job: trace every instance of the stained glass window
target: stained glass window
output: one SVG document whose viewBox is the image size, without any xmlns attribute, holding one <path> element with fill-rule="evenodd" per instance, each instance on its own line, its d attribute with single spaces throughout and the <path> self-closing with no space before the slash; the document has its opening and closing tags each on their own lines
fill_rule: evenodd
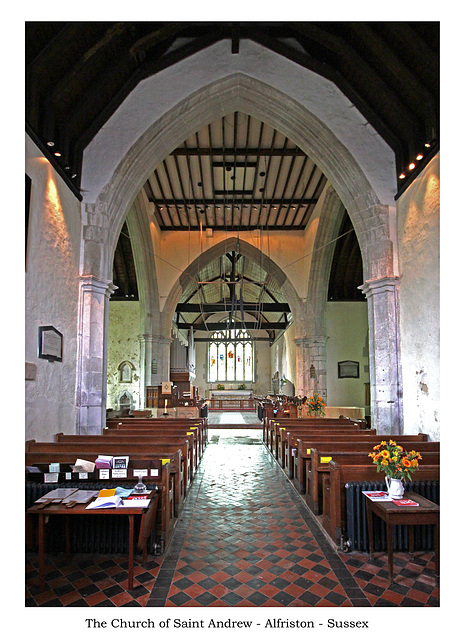
<svg viewBox="0 0 465 640">
<path fill-rule="evenodd" d="M 248 332 L 242 329 L 218 331 L 211 335 L 208 352 L 208 382 L 252 382 L 254 375 L 254 357 L 253 342 Z"/>
</svg>

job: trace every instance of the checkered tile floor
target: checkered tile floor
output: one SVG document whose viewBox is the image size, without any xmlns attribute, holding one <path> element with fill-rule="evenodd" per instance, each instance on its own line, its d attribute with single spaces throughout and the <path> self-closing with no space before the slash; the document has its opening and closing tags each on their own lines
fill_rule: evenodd
<svg viewBox="0 0 465 640">
<path fill-rule="evenodd" d="M 28 555 L 26 566 L 26 606 L 85 606 L 226 607 L 326 607 L 439 606 L 439 591 L 434 582 L 434 565 L 430 553 L 415 555 L 413 559 L 406 553 L 395 553 L 395 581 L 391 586 L 387 580 L 386 555 L 377 553 L 371 562 L 368 555 L 360 553 L 343 554 L 334 550 L 301 499 L 264 447 L 243 444 L 245 435 L 228 433 L 211 440 L 194 480 L 172 540 L 164 556 L 150 557 L 146 566 L 136 565 L 134 591 L 127 591 L 127 563 L 124 557 L 97 558 L 77 554 L 70 563 L 64 556 L 47 557 L 46 589 L 42 591 L 38 586 L 36 554 Z M 249 431 L 251 444 L 256 444 L 257 435 Z"/>
</svg>

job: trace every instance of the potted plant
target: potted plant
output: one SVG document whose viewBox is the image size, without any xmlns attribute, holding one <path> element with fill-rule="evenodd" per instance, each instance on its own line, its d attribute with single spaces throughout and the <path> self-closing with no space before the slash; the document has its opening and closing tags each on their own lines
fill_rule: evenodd
<svg viewBox="0 0 465 640">
<path fill-rule="evenodd" d="M 238 389 L 241 390 L 245 390 L 246 387 L 244 383 L 242 383 L 238 385 Z"/>
<path fill-rule="evenodd" d="M 225 388 L 224 384 L 221 383 L 217 385 L 217 389 L 220 390 L 224 390 Z"/>
<path fill-rule="evenodd" d="M 310 416 L 325 416 L 325 408 L 326 404 L 320 395 L 314 390 L 312 397 L 308 398 L 305 403 L 307 410 L 307 414 Z"/>
<path fill-rule="evenodd" d="M 374 452 L 369 454 L 373 462 L 377 467 L 377 471 L 385 473 L 389 496 L 394 499 L 401 499 L 404 493 L 404 487 L 403 482 L 407 480 L 412 480 L 411 474 L 415 472 L 419 466 L 418 461 L 422 459 L 421 454 L 413 450 L 409 452 L 404 451 L 403 447 L 399 445 L 393 440 L 389 440 L 389 442 L 383 441 L 379 444 L 373 447 Z"/>
</svg>

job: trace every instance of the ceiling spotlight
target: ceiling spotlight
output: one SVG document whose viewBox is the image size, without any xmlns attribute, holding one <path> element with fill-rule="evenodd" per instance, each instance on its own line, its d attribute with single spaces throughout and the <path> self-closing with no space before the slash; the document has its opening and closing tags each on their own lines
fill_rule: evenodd
<svg viewBox="0 0 465 640">
<path fill-rule="evenodd" d="M 406 177 L 404 173 L 402 173 L 399 175 L 399 179 L 404 179 Z"/>
<path fill-rule="evenodd" d="M 427 148 L 430 148 L 431 146 L 431 144 L 429 143 L 425 143 L 425 145 L 423 145 Z"/>
<path fill-rule="evenodd" d="M 410 169 L 408 170 L 413 170 L 415 167 L 415 163 L 411 162 L 413 163 L 410 163 L 408 167 Z"/>
<path fill-rule="evenodd" d="M 419 153 L 416 157 L 416 161 L 417 159 L 418 161 L 423 159 L 423 154 Z"/>
<path fill-rule="evenodd" d="M 55 151 L 57 152 L 54 152 L 54 155 L 57 157 L 61 157 L 61 153 L 59 151 Z"/>
<path fill-rule="evenodd" d="M 52 147 L 53 147 L 55 143 L 52 141 L 48 141 L 47 144 L 47 146 Z"/>
</svg>

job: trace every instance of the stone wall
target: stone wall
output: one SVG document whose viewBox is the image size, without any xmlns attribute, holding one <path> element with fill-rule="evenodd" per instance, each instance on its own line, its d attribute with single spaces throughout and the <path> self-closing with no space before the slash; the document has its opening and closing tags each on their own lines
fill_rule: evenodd
<svg viewBox="0 0 465 640">
<path fill-rule="evenodd" d="M 119 410 L 119 399 L 125 391 L 132 395 L 132 408 L 139 409 L 140 389 L 140 345 L 138 337 L 139 333 L 139 301 L 115 301 L 109 303 L 108 357 L 107 380 L 107 408 Z M 120 366 L 126 362 L 132 365 L 132 382 L 120 382 Z"/>
<path fill-rule="evenodd" d="M 406 433 L 427 432 L 432 439 L 439 439 L 440 373 L 439 365 L 440 353 L 440 292 L 439 269 L 439 153 L 428 165 L 417 180 L 409 187 L 399 200 L 398 213 L 399 258 L 401 273 L 401 279 L 399 288 L 401 348 L 404 410 L 404 429 Z"/>
</svg>

